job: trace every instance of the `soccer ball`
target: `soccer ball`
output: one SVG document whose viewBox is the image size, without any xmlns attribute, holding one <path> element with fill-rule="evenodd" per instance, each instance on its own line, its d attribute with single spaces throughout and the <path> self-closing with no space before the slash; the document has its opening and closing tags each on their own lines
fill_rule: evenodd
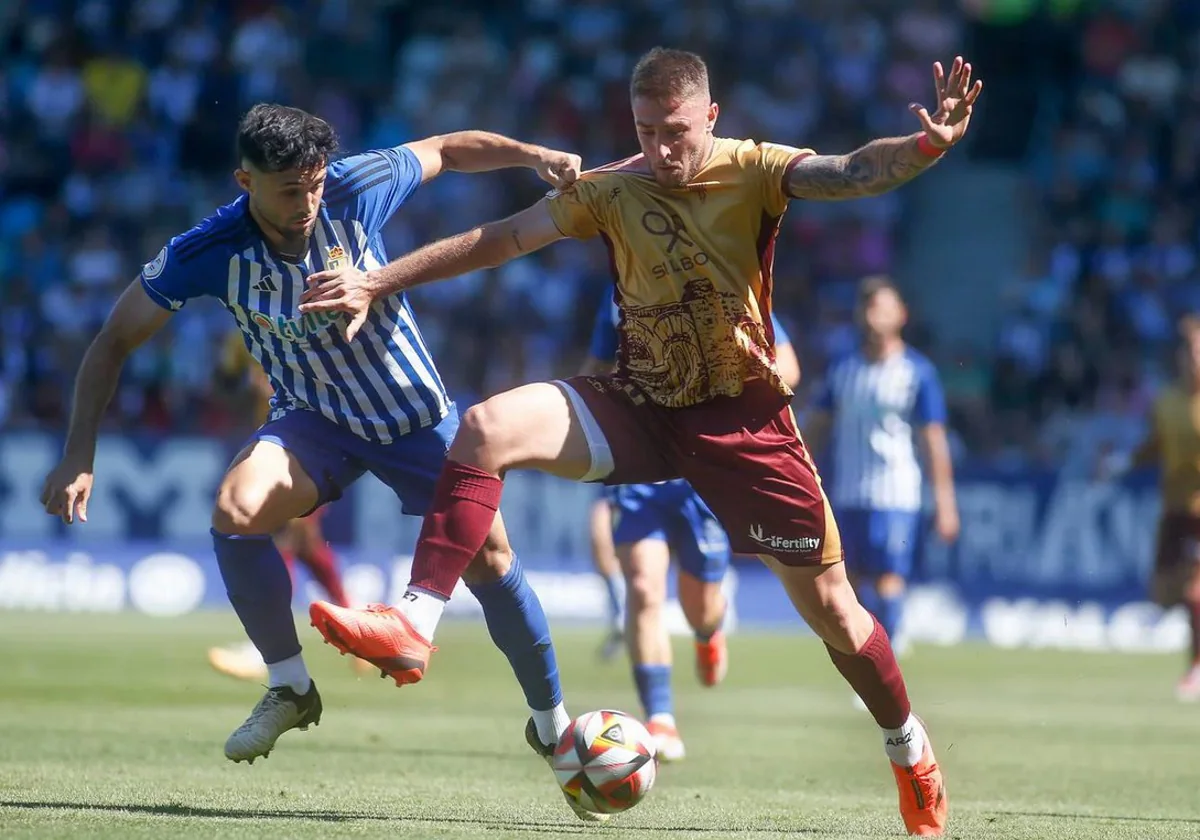
<svg viewBox="0 0 1200 840">
<path fill-rule="evenodd" d="M 588 811 L 600 814 L 621 812 L 632 808 L 649 792 L 656 778 L 657 764 L 653 740 L 646 728 L 637 720 L 619 711 L 602 710 L 585 713 L 573 720 L 556 745 L 552 766 L 563 791 Z"/>
</svg>

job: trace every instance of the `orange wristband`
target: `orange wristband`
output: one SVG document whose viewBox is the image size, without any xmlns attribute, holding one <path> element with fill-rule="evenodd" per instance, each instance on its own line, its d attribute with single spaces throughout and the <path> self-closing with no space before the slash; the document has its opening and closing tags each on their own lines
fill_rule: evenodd
<svg viewBox="0 0 1200 840">
<path fill-rule="evenodd" d="M 933 145 L 927 135 L 923 134 L 919 136 L 916 146 L 918 150 L 924 155 L 930 158 L 939 158 L 944 154 L 946 150 Z"/>
</svg>

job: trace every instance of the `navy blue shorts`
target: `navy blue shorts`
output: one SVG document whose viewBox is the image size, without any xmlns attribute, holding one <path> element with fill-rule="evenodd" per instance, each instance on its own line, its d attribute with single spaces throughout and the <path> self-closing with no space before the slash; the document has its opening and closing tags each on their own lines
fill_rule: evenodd
<svg viewBox="0 0 1200 840">
<path fill-rule="evenodd" d="M 386 444 L 371 443 L 313 410 L 294 410 L 261 426 L 251 437 L 250 442 L 267 441 L 278 445 L 292 453 L 318 488 L 318 507 L 341 497 L 346 488 L 368 471 L 393 490 L 401 502 L 403 514 L 424 516 L 431 501 L 434 487 L 459 424 L 457 409 L 452 405 L 448 415 L 435 425 L 414 431 Z"/>
<path fill-rule="evenodd" d="M 685 480 L 676 480 L 655 484 L 621 485 L 613 487 L 611 494 L 614 507 L 614 526 L 613 541 L 616 546 L 628 545 L 647 539 L 664 541 L 670 546 L 683 572 L 704 582 L 712 583 L 721 581 L 729 566 L 731 551 L 728 537 L 714 515 Z"/>
<path fill-rule="evenodd" d="M 852 573 L 862 576 L 873 577 L 885 574 L 894 574 L 906 578 L 912 574 L 920 515 L 919 511 L 879 510 L 852 508 L 841 508 L 836 512 L 847 568 Z"/>
</svg>

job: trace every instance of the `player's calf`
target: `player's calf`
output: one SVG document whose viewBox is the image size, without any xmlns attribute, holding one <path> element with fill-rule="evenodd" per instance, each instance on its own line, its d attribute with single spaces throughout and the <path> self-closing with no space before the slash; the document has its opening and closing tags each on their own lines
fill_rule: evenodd
<svg viewBox="0 0 1200 840">
<path fill-rule="evenodd" d="M 824 640 L 831 660 L 881 727 L 885 750 L 893 766 L 900 797 L 900 810 L 909 834 L 920 836 L 939 836 L 944 831 L 948 810 L 943 779 L 923 725 L 912 713 L 906 687 L 885 629 L 858 602 L 841 563 L 820 567 L 789 567 L 772 560 L 771 567 L 784 584 L 795 606 L 812 628 Z"/>
</svg>

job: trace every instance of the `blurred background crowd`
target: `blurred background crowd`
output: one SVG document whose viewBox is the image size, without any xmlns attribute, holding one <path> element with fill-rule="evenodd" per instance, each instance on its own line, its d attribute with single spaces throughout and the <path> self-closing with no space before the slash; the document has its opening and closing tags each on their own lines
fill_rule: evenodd
<svg viewBox="0 0 1200 840">
<path fill-rule="evenodd" d="M 121 289 L 168 239 L 234 197 L 232 139 L 238 116 L 255 101 L 281 101 L 314 110 L 334 123 L 348 152 L 459 129 L 483 128 L 578 152 L 595 166 L 636 149 L 627 103 L 627 73 L 653 31 L 708 58 L 721 111 L 718 132 L 843 153 L 872 137 L 916 130 L 907 104 L 931 99 L 930 62 L 965 54 L 987 86 L 970 145 L 905 190 L 875 199 L 837 204 L 792 204 L 777 252 L 776 307 L 798 345 L 807 387 L 820 378 L 828 360 L 854 345 L 854 286 L 864 274 L 894 273 L 912 303 L 911 341 L 935 360 L 948 391 L 959 454 L 1001 464 L 1086 470 L 1107 447 L 1128 447 L 1141 436 L 1151 396 L 1172 373 L 1171 343 L 1178 314 L 1200 308 L 1197 201 L 1200 164 L 1200 0 L 525 0 L 430 3 L 389 0 L 6 0 L 0 11 L 0 428 L 62 428 L 77 361 Z M 421 290 L 413 301 L 443 375 L 462 404 L 518 383 L 570 373 L 585 353 L 593 313 L 610 281 L 601 248 L 566 242 L 499 270 Z M 217 363 L 232 322 L 221 308 L 196 302 L 177 314 L 166 333 L 133 359 L 109 418 L 113 427 L 220 434 L 237 430 L 240 382 L 223 376 Z M 420 190 L 386 229 L 392 255 L 535 201 L 542 189 L 531 172 L 440 178 Z"/>
</svg>

